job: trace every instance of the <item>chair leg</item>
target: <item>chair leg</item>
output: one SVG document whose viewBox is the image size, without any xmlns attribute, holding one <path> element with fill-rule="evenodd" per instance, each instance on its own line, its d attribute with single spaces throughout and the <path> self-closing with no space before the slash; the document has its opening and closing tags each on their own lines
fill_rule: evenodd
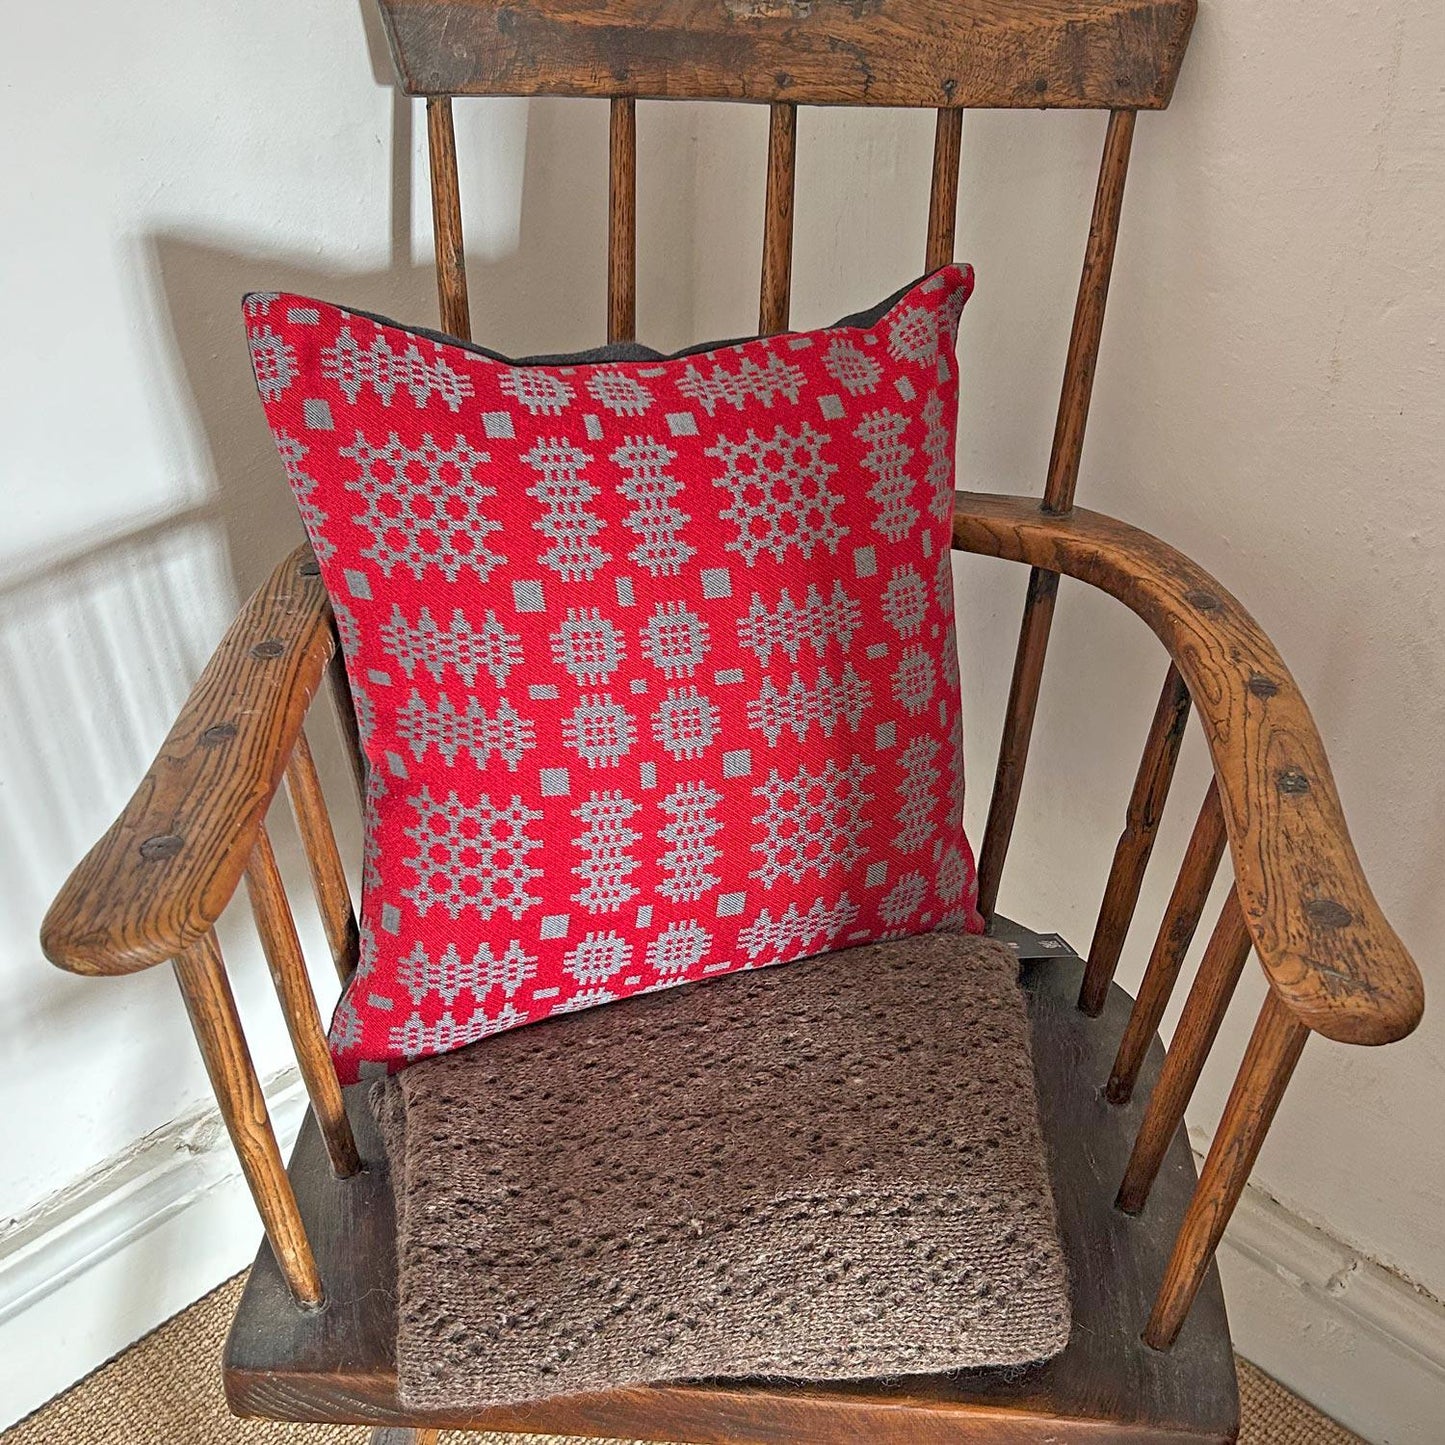
<svg viewBox="0 0 1445 1445">
<path fill-rule="evenodd" d="M 369 1445 L 438 1445 L 439 1430 L 389 1427 L 379 1427 L 373 1430 Z"/>
</svg>

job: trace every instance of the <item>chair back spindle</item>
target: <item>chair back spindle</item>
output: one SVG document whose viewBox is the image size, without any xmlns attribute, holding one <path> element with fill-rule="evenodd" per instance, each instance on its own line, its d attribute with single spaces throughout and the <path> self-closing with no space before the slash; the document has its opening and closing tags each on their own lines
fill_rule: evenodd
<svg viewBox="0 0 1445 1445">
<path fill-rule="evenodd" d="M 635 340 L 636 331 L 636 102 L 632 96 L 616 96 L 610 103 L 609 146 L 608 316 L 607 337 L 609 343 Z"/>
<path fill-rule="evenodd" d="M 940 109 L 937 114 L 931 179 L 925 262 L 925 267 L 929 272 L 954 260 L 963 118 L 962 109 Z"/>
<path fill-rule="evenodd" d="M 431 95 L 426 103 L 435 257 L 443 330 L 463 340 L 471 340 L 471 334 L 453 114 L 450 96 Z"/>
<path fill-rule="evenodd" d="M 777 334 L 787 329 L 790 315 L 797 108 L 793 103 L 775 102 L 770 106 L 763 245 L 759 308 L 759 332 L 764 335 Z"/>
</svg>

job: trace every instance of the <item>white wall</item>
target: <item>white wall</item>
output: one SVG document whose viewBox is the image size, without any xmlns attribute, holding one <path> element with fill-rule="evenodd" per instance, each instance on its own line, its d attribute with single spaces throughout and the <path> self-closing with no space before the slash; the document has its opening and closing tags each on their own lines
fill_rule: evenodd
<svg viewBox="0 0 1445 1445">
<path fill-rule="evenodd" d="M 433 318 L 419 119 L 387 89 L 384 52 L 358 0 L 178 7 L 145 0 L 124 9 L 30 10 L 8 33 L 3 118 L 10 215 L 0 234 L 7 340 L 0 354 L 6 524 L 0 538 L 0 898 L 1 1220 L 24 1216 L 202 1100 L 206 1086 L 166 971 L 104 984 L 70 979 L 43 965 L 34 938 L 44 903 L 125 797 L 236 604 L 299 533 L 246 371 L 237 300 L 245 288 L 288 286 L 424 322 Z M 1157 531 L 1213 568 L 1270 629 L 1315 707 L 1366 868 L 1439 999 L 1445 980 L 1434 943 L 1445 931 L 1445 657 L 1440 614 L 1445 508 L 1441 354 L 1445 33 L 1431 0 L 1334 8 L 1303 25 L 1296 7 L 1206 0 L 1172 110 L 1141 118 L 1080 499 Z M 958 249 L 980 272 L 964 328 L 963 485 L 1033 492 L 1041 483 L 1103 122 L 1099 116 L 970 115 Z M 1269 1193 L 1340 1241 L 1445 1294 L 1444 1013 L 1436 1006 L 1414 1039 L 1380 1053 L 1312 1042 L 1257 1173 Z M 492 102 L 458 108 L 474 312 L 478 332 L 505 349 L 593 343 L 602 334 L 606 119 L 601 104 Z M 1164 663 L 1156 644 L 1117 605 L 1066 582 L 1004 909 L 1084 945 Z M 753 107 L 642 107 L 641 334 L 663 346 L 750 330 L 754 316 L 765 114 Z M 931 117 L 806 111 L 801 121 L 795 320 L 815 324 L 869 302 L 917 271 L 922 253 Z M 974 836 L 980 829 L 1021 598 L 1019 569 L 974 560 L 962 567 Z M 1122 979 L 1134 983 L 1206 774 L 1192 736 Z M 229 930 L 236 985 L 264 1073 L 284 1065 L 285 1045 L 259 960 L 241 928 Z M 1190 1121 L 1212 1128 L 1261 988 L 1251 977 Z M 160 1299 L 153 1256 L 115 1286 L 113 1349 L 140 1318 L 133 1296 Z M 50 1361 L 56 1384 L 95 1363 L 93 1339 Z M 201 1289 L 221 1256 L 190 1267 Z"/>
</svg>

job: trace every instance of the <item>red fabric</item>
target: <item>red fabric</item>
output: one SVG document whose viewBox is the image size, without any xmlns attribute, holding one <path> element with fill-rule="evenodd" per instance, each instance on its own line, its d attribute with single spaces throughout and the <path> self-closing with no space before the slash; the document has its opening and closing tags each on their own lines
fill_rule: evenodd
<svg viewBox="0 0 1445 1445">
<path fill-rule="evenodd" d="M 758 339 L 663 361 L 521 367 L 300 296 L 253 294 L 246 303 L 257 384 L 337 615 L 370 773 L 360 966 L 332 1021 L 331 1046 L 345 1081 L 566 1010 L 854 943 L 943 928 L 979 930 L 973 859 L 962 831 L 962 745 L 949 552 L 956 402 L 955 330 L 973 275 L 950 266 L 919 282 L 873 324 Z"/>
</svg>

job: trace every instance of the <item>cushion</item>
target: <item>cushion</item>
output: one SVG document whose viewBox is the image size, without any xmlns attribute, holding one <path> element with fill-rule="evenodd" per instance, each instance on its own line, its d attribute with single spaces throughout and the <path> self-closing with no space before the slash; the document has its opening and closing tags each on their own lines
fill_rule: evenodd
<svg viewBox="0 0 1445 1445">
<path fill-rule="evenodd" d="M 251 295 L 245 307 L 259 393 L 335 609 L 369 771 L 360 966 L 334 1017 L 330 1041 L 343 1079 L 449 1049 L 550 1014 L 852 943 L 938 928 L 978 929 L 972 857 L 962 831 L 962 741 L 949 550 L 956 396 L 955 331 L 972 273 L 947 266 L 869 313 L 826 330 L 732 343 L 667 358 L 633 347 L 619 360 L 511 362 L 479 349 L 295 295 Z"/>
<path fill-rule="evenodd" d="M 409 1408 L 461 1411 L 575 1392 L 680 1379 L 737 1376 L 846 1379 L 1041 1361 L 1063 1348 L 1069 1331 L 1068 1289 L 1039 1126 L 1025 1005 L 1013 955 L 993 940 L 934 935 L 857 947 L 779 969 L 754 972 L 548 1022 L 418 1065 L 374 1086 L 398 1212 L 398 1369 L 400 1400 Z"/>
</svg>

